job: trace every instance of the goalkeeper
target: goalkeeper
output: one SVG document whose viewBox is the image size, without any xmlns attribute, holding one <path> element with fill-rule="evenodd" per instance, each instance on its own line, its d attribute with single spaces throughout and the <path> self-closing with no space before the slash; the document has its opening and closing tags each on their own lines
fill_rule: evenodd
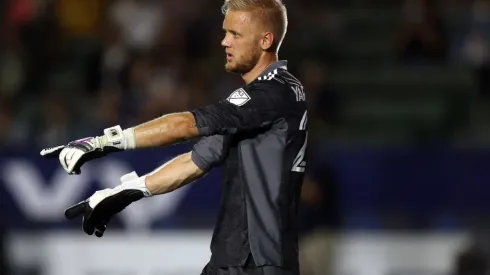
<svg viewBox="0 0 490 275">
<path fill-rule="evenodd" d="M 225 34 L 222 44 L 226 53 L 226 71 L 240 75 L 246 84 L 230 94 L 226 100 L 190 111 L 166 115 L 140 125 L 125 129 L 118 125 L 104 130 L 104 135 L 81 139 L 64 145 L 42 150 L 40 155 L 57 158 L 67 173 L 74 175 L 81 173 L 83 163 L 119 151 L 165 146 L 197 137 L 202 137 L 191 151 L 175 158 L 149 174 L 139 176 L 135 171 L 121 177 L 121 184 L 111 189 L 102 190 L 65 211 L 67 219 L 83 216 L 83 229 L 87 234 L 102 237 L 111 218 L 133 202 L 147 197 L 170 192 L 200 178 L 217 165 L 223 166 L 223 198 L 211 245 L 212 257 L 201 274 L 299 274 L 297 231 L 296 219 L 301 187 L 306 166 L 307 126 L 306 102 L 302 84 L 287 70 L 287 62 L 278 60 L 277 54 L 287 29 L 287 10 L 280 0 L 226 0 L 223 9 L 225 16 L 223 27 Z"/>
</svg>

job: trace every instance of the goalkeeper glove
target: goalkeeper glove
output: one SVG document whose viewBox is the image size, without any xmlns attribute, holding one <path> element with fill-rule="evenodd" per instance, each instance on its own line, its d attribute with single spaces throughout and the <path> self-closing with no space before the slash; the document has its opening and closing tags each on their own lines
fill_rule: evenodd
<svg viewBox="0 0 490 275">
<path fill-rule="evenodd" d="M 54 157 L 58 157 L 63 168 L 70 174 L 81 174 L 81 167 L 85 162 L 102 157 L 110 153 L 134 148 L 134 134 L 131 129 L 123 131 L 120 126 L 115 126 L 104 130 L 104 135 L 97 137 L 89 137 L 73 141 L 65 145 L 43 149 L 40 153 L 42 156 L 50 158 Z"/>
<path fill-rule="evenodd" d="M 111 218 L 132 203 L 146 197 L 152 196 L 151 192 L 147 189 L 145 182 L 147 176 L 139 177 L 134 171 L 121 177 L 121 184 L 111 189 L 106 189 L 96 192 L 86 200 L 72 206 L 65 211 L 65 217 L 70 220 L 82 215 L 82 227 L 84 232 L 89 235 L 94 235 L 98 237 L 102 237 Z"/>
</svg>

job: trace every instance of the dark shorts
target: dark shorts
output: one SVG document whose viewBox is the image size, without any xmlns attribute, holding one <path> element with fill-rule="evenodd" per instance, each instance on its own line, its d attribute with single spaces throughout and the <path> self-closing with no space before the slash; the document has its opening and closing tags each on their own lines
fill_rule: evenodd
<svg viewBox="0 0 490 275">
<path fill-rule="evenodd" d="M 211 266 L 213 265 L 207 264 L 200 275 L 300 275 L 299 271 L 295 270 L 281 269 L 283 268 L 273 266 L 253 267 L 224 267 L 218 268 Z"/>
</svg>

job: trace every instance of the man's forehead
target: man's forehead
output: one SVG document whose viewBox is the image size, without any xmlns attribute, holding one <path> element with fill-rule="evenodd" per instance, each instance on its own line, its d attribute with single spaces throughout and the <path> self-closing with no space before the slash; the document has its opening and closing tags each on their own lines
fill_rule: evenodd
<svg viewBox="0 0 490 275">
<path fill-rule="evenodd" d="M 225 16 L 225 18 L 223 23 L 224 27 L 226 25 L 234 24 L 232 25 L 243 25 L 250 24 L 252 20 L 251 21 L 252 13 L 248 11 L 228 11 Z"/>
</svg>

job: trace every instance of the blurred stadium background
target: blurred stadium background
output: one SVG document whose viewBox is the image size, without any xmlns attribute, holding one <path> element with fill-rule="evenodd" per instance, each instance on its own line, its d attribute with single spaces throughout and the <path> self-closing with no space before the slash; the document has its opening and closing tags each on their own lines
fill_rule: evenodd
<svg viewBox="0 0 490 275">
<path fill-rule="evenodd" d="M 488 274 L 490 204 L 490 0 L 286 0 L 290 18 L 289 32 L 280 55 L 304 83 L 310 108 L 310 150 L 308 175 L 304 185 L 301 213 L 301 256 L 303 275 L 381 275 Z M 118 124 L 128 127 L 165 113 L 184 110 L 216 101 L 240 85 L 240 79 L 223 71 L 224 55 L 219 43 L 222 39 L 220 0 L 0 0 L 0 200 L 0 275 L 93 275 L 97 274 L 152 275 L 179 275 L 198 274 L 209 258 L 209 242 L 220 199 L 220 174 L 218 169 L 200 181 L 179 191 L 133 205 L 115 219 L 103 239 L 85 236 L 80 229 L 80 222 L 66 222 L 62 216 L 64 209 L 102 188 L 117 185 L 120 175 L 129 171 L 147 172 L 192 146 L 192 142 L 155 150 L 122 153 L 88 164 L 80 177 L 67 176 L 54 161 L 42 160 L 38 154 L 40 148 L 99 133 L 106 127 Z"/>
</svg>

